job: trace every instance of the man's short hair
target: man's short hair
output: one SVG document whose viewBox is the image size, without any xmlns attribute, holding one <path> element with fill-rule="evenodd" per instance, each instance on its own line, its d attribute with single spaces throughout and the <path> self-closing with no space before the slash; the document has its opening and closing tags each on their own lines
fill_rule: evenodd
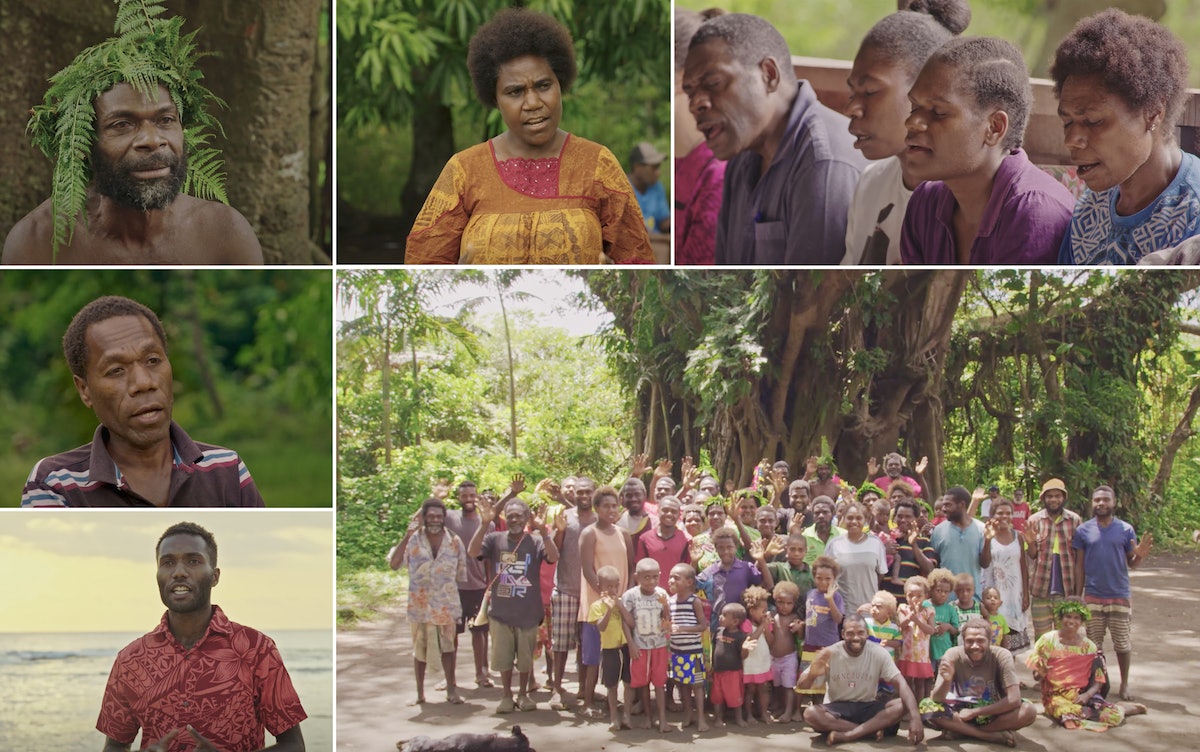
<svg viewBox="0 0 1200 752">
<path fill-rule="evenodd" d="M 422 504 L 419 512 L 422 519 L 424 519 L 428 510 L 432 508 L 437 508 L 442 510 L 444 515 L 446 511 L 446 506 L 441 500 L 435 497 L 428 497 Z"/>
<path fill-rule="evenodd" d="M 94 300 L 86 305 L 75 314 L 63 337 L 63 351 L 72 374 L 81 378 L 86 378 L 88 352 L 86 342 L 86 334 L 91 325 L 113 318 L 125 316 L 139 316 L 145 318 L 151 325 L 166 352 L 167 338 L 161 322 L 152 310 L 138 302 L 121 296 L 104 296 Z"/>
<path fill-rule="evenodd" d="M 954 77 L 963 92 L 971 96 L 977 108 L 1003 110 L 1008 116 L 1008 128 L 1001 145 L 1006 149 L 1014 149 L 1021 146 L 1032 102 L 1032 93 L 1028 71 L 1021 52 L 1007 40 L 991 37 L 953 38 L 934 53 L 928 62 L 937 61 L 954 67 L 957 71 Z"/>
<path fill-rule="evenodd" d="M 587 476 L 578 476 L 575 481 L 576 489 L 582 486 L 586 486 L 595 489 L 595 481 L 591 478 Z"/>
<path fill-rule="evenodd" d="M 955 502 L 965 506 L 970 504 L 971 500 L 971 493 L 965 488 L 961 486 L 956 486 L 949 488 L 944 495 Z"/>
<path fill-rule="evenodd" d="M 989 621 L 979 616 L 973 616 L 962 625 L 960 632 L 965 636 L 965 632 L 969 629 L 976 629 L 983 630 L 986 635 L 990 636 L 991 632 L 991 627 Z"/>
<path fill-rule="evenodd" d="M 816 505 L 827 505 L 832 513 L 836 508 L 834 500 L 830 497 L 826 495 L 818 495 L 818 496 L 809 501 L 809 509 L 815 511 Z"/>
<path fill-rule="evenodd" d="M 628 488 L 635 487 L 639 488 L 645 494 L 647 490 L 644 482 L 637 478 L 629 477 L 623 484 L 621 490 L 623 492 Z"/>
<path fill-rule="evenodd" d="M 156 543 L 155 550 L 156 560 L 162 541 L 169 537 L 177 535 L 194 535 L 203 539 L 208 549 L 209 562 L 212 567 L 217 567 L 217 544 L 213 535 L 206 529 L 196 523 L 184 521 L 173 525 L 166 529 Z"/>
<path fill-rule="evenodd" d="M 738 536 L 731 528 L 725 527 L 721 527 L 710 534 L 710 539 L 714 545 L 720 540 L 728 539 L 737 546 Z"/>
<path fill-rule="evenodd" d="M 844 629 L 849 623 L 853 622 L 857 623 L 865 629 L 866 627 L 866 620 L 865 616 L 854 611 L 852 611 L 843 615 L 842 628 Z"/>
<path fill-rule="evenodd" d="M 791 54 L 787 42 L 772 24 L 761 17 L 749 14 L 733 13 L 714 18 L 700 25 L 690 43 L 689 50 L 713 39 L 720 39 L 726 42 L 734 59 L 746 66 L 754 68 L 766 57 L 774 58 L 780 70 L 781 82 L 794 84 L 796 80 L 791 61 Z"/>
</svg>

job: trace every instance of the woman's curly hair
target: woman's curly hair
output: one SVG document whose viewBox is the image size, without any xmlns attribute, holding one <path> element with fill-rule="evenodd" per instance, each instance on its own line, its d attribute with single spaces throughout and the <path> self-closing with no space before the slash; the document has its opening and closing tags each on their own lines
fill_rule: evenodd
<svg viewBox="0 0 1200 752">
<path fill-rule="evenodd" d="M 518 7 L 500 10 L 471 37 L 468 54 L 468 67 L 477 98 L 488 108 L 497 107 L 496 90 L 500 67 L 511 60 L 528 55 L 534 55 L 545 59 L 554 73 L 563 92 L 567 91 L 575 79 L 577 71 L 571 34 L 562 24 L 550 16 Z"/>
<path fill-rule="evenodd" d="M 1109 9 L 1080 21 L 1058 46 L 1050 71 L 1055 95 L 1060 97 L 1065 80 L 1071 76 L 1099 76 L 1107 90 L 1138 112 L 1146 112 L 1161 102 L 1165 108 L 1164 126 L 1168 129 L 1177 122 L 1184 104 L 1189 68 L 1186 49 L 1181 41 L 1167 29 L 1147 18 L 1127 14 L 1117 9 Z"/>
</svg>

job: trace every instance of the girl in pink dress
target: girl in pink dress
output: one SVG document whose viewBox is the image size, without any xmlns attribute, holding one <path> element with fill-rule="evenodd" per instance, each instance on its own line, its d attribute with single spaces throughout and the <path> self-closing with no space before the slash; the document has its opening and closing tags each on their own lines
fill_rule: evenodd
<svg viewBox="0 0 1200 752">
<path fill-rule="evenodd" d="M 901 648 L 896 658 L 896 663 L 918 701 L 928 696 L 930 680 L 933 676 L 930 652 L 930 636 L 934 630 L 935 613 L 932 607 L 926 600 L 928 593 L 927 581 L 923 576 L 917 575 L 906 580 L 904 591 L 906 602 L 897 608 L 897 622 L 903 635 Z"/>
</svg>

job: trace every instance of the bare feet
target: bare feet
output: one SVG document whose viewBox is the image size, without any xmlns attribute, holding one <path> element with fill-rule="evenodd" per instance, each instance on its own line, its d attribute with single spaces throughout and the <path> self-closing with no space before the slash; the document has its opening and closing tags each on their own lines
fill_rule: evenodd
<svg viewBox="0 0 1200 752">
<path fill-rule="evenodd" d="M 1122 684 L 1119 691 L 1119 696 L 1121 700 L 1128 701 L 1133 701 L 1134 697 L 1132 693 L 1126 685 Z"/>
<path fill-rule="evenodd" d="M 483 675 L 477 676 L 476 680 L 476 684 L 478 688 L 490 688 L 495 686 L 493 682 L 488 675 Z"/>
<path fill-rule="evenodd" d="M 1126 716 L 1147 714 L 1148 710 L 1144 704 L 1138 703 L 1129 703 L 1123 702 L 1118 704 L 1124 711 Z"/>
<path fill-rule="evenodd" d="M 671 724 L 663 723 L 659 723 L 659 731 L 664 734 L 671 733 L 676 730 Z"/>
<path fill-rule="evenodd" d="M 424 695 L 418 695 L 405 704 L 410 707 L 421 705 L 426 702 Z"/>
<path fill-rule="evenodd" d="M 710 729 L 704 718 L 701 716 L 697 723 L 697 732 L 701 733 L 706 732 Z"/>
<path fill-rule="evenodd" d="M 1008 730 L 999 732 L 1003 740 L 1004 744 L 1010 748 L 1015 748 L 1016 744 L 1016 739 L 1014 733 Z"/>
<path fill-rule="evenodd" d="M 736 719 L 736 725 L 744 728 L 748 726 L 746 721 L 740 714 Z"/>
<path fill-rule="evenodd" d="M 652 723 L 650 718 L 647 714 L 640 723 L 636 724 L 636 728 L 647 730 L 652 729 Z"/>
<path fill-rule="evenodd" d="M 826 736 L 826 742 L 828 745 L 833 746 L 846 741 L 838 731 L 830 731 Z"/>
<path fill-rule="evenodd" d="M 606 713 L 598 708 L 590 707 L 583 710 L 582 714 L 586 720 L 599 720 L 605 717 Z"/>
<path fill-rule="evenodd" d="M 452 688 L 447 691 L 447 702 L 451 704 L 463 704 L 464 700 L 458 693 L 456 689 Z"/>
<path fill-rule="evenodd" d="M 617 733 L 622 730 L 624 724 L 618 723 L 612 723 L 609 727 L 609 731 L 613 733 Z"/>
</svg>

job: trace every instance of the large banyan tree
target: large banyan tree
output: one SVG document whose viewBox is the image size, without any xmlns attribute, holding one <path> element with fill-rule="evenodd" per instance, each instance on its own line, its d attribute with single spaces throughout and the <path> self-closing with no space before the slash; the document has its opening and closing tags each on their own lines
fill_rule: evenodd
<svg viewBox="0 0 1200 752">
<path fill-rule="evenodd" d="M 857 484 L 866 474 L 867 459 L 898 449 L 913 461 L 927 455 L 930 493 L 939 495 L 946 485 L 983 483 L 1002 467 L 1019 469 L 1012 481 L 1030 486 L 1053 474 L 1066 477 L 1076 499 L 1099 482 L 1114 484 L 1119 494 L 1149 495 L 1150 478 L 1161 474 L 1170 443 L 1143 428 L 1160 361 L 1178 348 L 1180 297 L 1200 281 L 1195 273 L 1017 272 L 938 270 L 869 271 L 832 269 L 659 272 L 583 272 L 597 303 L 615 316 L 605 341 L 609 358 L 628 388 L 636 415 L 635 451 L 676 461 L 706 452 L 716 473 L 745 485 L 759 459 L 785 460 L 796 470 L 808 456 L 830 451 L 845 478 Z M 1181 442 L 1190 436 L 1191 412 L 1180 407 L 1171 420 Z M 1161 495 L 1170 472 L 1169 463 L 1155 490 Z"/>
</svg>

